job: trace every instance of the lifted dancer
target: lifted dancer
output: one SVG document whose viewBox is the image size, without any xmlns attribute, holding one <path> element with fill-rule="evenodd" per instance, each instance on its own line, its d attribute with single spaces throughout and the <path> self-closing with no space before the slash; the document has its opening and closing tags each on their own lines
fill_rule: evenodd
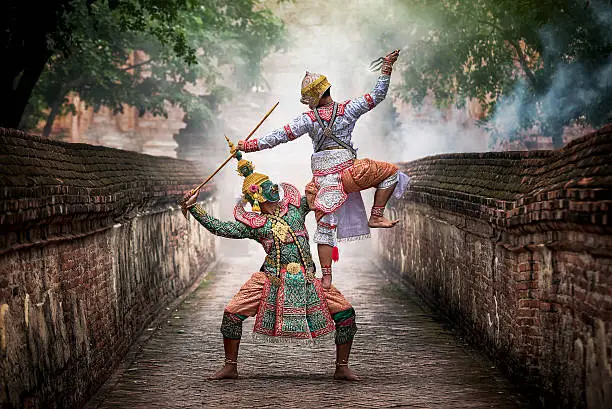
<svg viewBox="0 0 612 409">
<path fill-rule="evenodd" d="M 392 195 L 401 197 L 410 179 L 393 164 L 369 159 L 358 159 L 352 140 L 352 132 L 359 117 L 373 108 L 385 98 L 388 90 L 392 68 L 399 55 L 399 49 L 384 57 L 380 75 L 372 91 L 358 98 L 340 103 L 333 101 L 330 94 L 330 85 L 325 76 L 307 72 L 301 87 L 301 102 L 308 105 L 312 110 L 297 117 L 290 123 L 258 139 L 238 142 L 238 149 L 247 152 L 252 152 L 271 148 L 295 139 L 307 133 L 312 139 L 314 151 L 311 161 L 313 178 L 306 188 L 306 194 L 311 205 L 315 210 L 317 225 L 314 241 L 318 244 L 318 251 L 323 275 L 322 282 L 323 288 L 331 288 L 331 263 L 339 258 L 335 240 L 354 240 L 369 237 L 369 228 L 392 228 L 399 220 L 388 220 L 384 215 L 384 208 Z M 376 190 L 369 220 L 366 214 L 360 191 L 374 187 Z"/>
</svg>

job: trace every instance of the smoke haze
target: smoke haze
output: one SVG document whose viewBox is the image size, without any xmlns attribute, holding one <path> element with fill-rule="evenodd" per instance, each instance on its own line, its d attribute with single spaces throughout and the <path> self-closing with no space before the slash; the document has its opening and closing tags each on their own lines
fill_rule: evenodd
<svg viewBox="0 0 612 409">
<path fill-rule="evenodd" d="M 379 74 L 368 71 L 369 62 L 396 48 L 406 49 L 410 46 L 412 27 L 399 24 L 407 18 L 405 8 L 394 1 L 350 0 L 341 3 L 315 0 L 269 4 L 285 22 L 289 30 L 290 44 L 286 52 L 273 53 L 264 62 L 263 73 L 270 88 L 240 96 L 223 109 L 221 116 L 223 125 L 217 138 L 222 142 L 224 132 L 234 140 L 243 139 L 272 105 L 279 100 L 279 106 L 255 134 L 254 138 L 281 127 L 306 110 L 306 106 L 300 103 L 300 85 L 306 70 L 326 75 L 332 85 L 331 94 L 336 101 L 351 99 L 371 91 Z M 393 88 L 400 78 L 397 74 L 392 76 L 391 89 L 386 100 L 373 110 L 360 118 L 353 134 L 353 140 L 360 157 L 396 162 L 411 160 L 428 155 L 446 152 L 487 150 L 486 134 L 470 125 L 467 112 L 452 110 L 445 112 L 429 107 L 416 115 L 408 107 L 393 99 Z M 296 140 L 272 149 L 245 155 L 249 160 L 253 161 L 258 171 L 267 174 L 273 181 L 290 183 L 302 190 L 311 177 L 310 158 L 313 150 L 310 137 L 304 135 Z M 235 172 L 235 163 L 229 165 L 216 180 L 217 186 L 222 186 L 221 217 L 227 220 L 233 219 L 231 211 L 234 201 L 241 193 L 242 179 Z M 207 162 L 220 163 L 227 154 L 226 145 L 219 143 L 219 152 L 215 158 L 206 158 Z M 373 190 L 362 193 L 368 209 L 372 203 Z M 314 233 L 314 218 L 309 216 L 309 232 Z M 257 245 L 253 244 L 249 249 L 262 254 Z M 343 246 L 361 248 L 372 245 L 370 241 L 359 246 Z M 391 22 L 402 29 L 390 29 Z M 235 252 L 235 245 L 232 241 L 230 250 Z M 402 65 L 401 53 L 397 65 Z"/>
<path fill-rule="evenodd" d="M 287 51 L 271 54 L 264 63 L 263 72 L 270 88 L 238 97 L 223 112 L 224 130 L 236 140 L 244 137 L 274 103 L 280 100 L 280 105 L 253 137 L 257 137 L 290 122 L 293 118 L 306 111 L 307 107 L 299 102 L 301 81 L 306 70 L 326 75 L 332 85 L 331 93 L 336 102 L 354 98 L 371 91 L 379 74 L 368 71 L 369 62 L 396 48 L 407 49 L 410 45 L 412 28 L 400 22 L 410 20 L 404 7 L 394 1 L 352 0 L 340 3 L 324 1 L 301 1 L 270 4 L 283 19 L 289 29 L 290 43 Z M 487 150 L 486 135 L 470 123 L 466 110 L 451 110 L 443 112 L 429 106 L 416 113 L 400 102 L 393 100 L 393 87 L 398 84 L 399 76 L 393 75 L 391 89 L 386 100 L 373 110 L 360 118 L 353 134 L 354 145 L 359 149 L 359 156 L 396 162 L 411 160 L 427 155 L 447 152 Z M 312 147 L 310 138 L 305 135 L 296 140 L 272 149 L 248 155 L 258 168 L 275 180 L 281 180 L 303 187 L 310 179 L 310 158 Z M 233 185 L 238 185 L 238 180 L 232 175 Z M 397 65 L 402 64 L 401 54 Z"/>
<path fill-rule="evenodd" d="M 538 117 L 546 121 L 566 123 L 576 119 L 578 113 L 584 112 L 584 107 L 589 106 L 612 92 L 612 55 L 602 55 L 604 63 L 598 70 L 589 69 L 583 64 L 577 62 L 561 64 L 551 76 L 551 81 L 535 109 Z M 506 138 L 520 130 L 522 121 L 530 115 L 530 111 L 535 108 L 524 103 L 533 92 L 525 80 L 518 82 L 514 91 L 511 95 L 503 97 L 498 102 L 495 114 L 491 121 L 492 128 Z M 543 59 L 558 60 L 558 56 L 568 38 L 559 38 L 559 28 L 552 26 L 546 26 L 539 33 L 543 46 Z M 593 8 L 595 17 L 601 31 L 608 42 L 612 41 L 612 3 L 595 0 L 584 6 Z M 538 119 L 536 120 L 533 129 L 536 134 L 540 132 Z M 612 107 L 609 107 L 608 119 L 612 119 Z"/>
</svg>

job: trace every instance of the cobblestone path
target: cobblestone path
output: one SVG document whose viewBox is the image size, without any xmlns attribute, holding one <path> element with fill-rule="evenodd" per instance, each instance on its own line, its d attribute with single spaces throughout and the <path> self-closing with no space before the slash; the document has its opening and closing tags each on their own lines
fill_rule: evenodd
<svg viewBox="0 0 612 409">
<path fill-rule="evenodd" d="M 205 378 L 219 367 L 223 360 L 222 338 L 219 332 L 220 319 L 225 304 L 249 276 L 257 262 L 254 258 L 237 258 L 220 262 L 214 267 L 206 280 L 156 328 L 148 329 L 148 339 L 141 339 L 134 347 L 123 366 L 88 404 L 86 408 L 251 408 L 341 408 L 526 408 L 524 400 L 491 363 L 460 340 L 413 297 L 402 292 L 385 279 L 377 267 L 367 260 L 343 259 L 333 281 L 353 304 L 357 312 L 359 330 L 355 339 L 351 367 L 364 379 L 356 384 L 332 380 L 334 346 L 314 348 L 280 345 L 255 344 L 251 341 L 252 319 L 246 320 L 239 359 L 240 379 L 228 381 L 209 381 Z"/>
</svg>

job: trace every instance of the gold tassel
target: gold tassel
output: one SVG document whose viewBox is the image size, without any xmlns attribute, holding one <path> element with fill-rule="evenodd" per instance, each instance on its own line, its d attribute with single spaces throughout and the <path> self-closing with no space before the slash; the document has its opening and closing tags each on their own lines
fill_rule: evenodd
<svg viewBox="0 0 612 409">
<path fill-rule="evenodd" d="M 255 212 L 259 212 L 261 211 L 258 200 L 254 200 L 252 207 L 252 210 Z"/>
</svg>

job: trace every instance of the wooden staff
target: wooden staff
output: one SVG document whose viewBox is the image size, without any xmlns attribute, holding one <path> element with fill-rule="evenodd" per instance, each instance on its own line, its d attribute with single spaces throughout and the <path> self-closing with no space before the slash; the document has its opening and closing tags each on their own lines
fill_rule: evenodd
<svg viewBox="0 0 612 409">
<path fill-rule="evenodd" d="M 233 152 L 207 179 L 194 189 L 192 191 L 194 195 L 197 192 L 217 174 L 235 155 Z M 260 126 L 274 110 L 278 106 L 279 102 L 277 102 L 266 114 L 244 140 L 248 141 L 251 136 L 255 133 Z"/>
</svg>

